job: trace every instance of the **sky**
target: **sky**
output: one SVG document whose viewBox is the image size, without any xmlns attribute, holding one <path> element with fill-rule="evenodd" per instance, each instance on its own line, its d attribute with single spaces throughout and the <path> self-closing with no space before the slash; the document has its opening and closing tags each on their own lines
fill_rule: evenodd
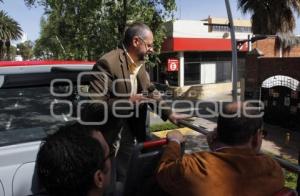
<svg viewBox="0 0 300 196">
<path fill-rule="evenodd" d="M 4 0 L 4 3 L 0 3 L 0 9 L 6 11 L 8 15 L 17 21 L 21 26 L 21 27 L 26 34 L 28 39 L 34 41 L 39 37 L 40 29 L 40 19 L 44 12 L 43 7 L 35 7 L 29 8 L 25 6 L 24 0 Z M 177 8 L 176 15 L 176 19 L 181 19 L 198 20 L 206 18 L 209 16 L 214 17 L 227 17 L 227 14 L 224 0 L 176 0 Z M 237 9 L 237 0 L 230 0 L 230 3 L 233 16 L 236 20 L 237 18 L 244 19 L 248 19 L 251 17 L 248 15 L 242 15 Z M 298 17 L 297 22 L 297 27 L 295 33 L 300 35 L 300 21 Z"/>
<path fill-rule="evenodd" d="M 7 14 L 19 23 L 22 29 L 27 35 L 28 39 L 33 41 L 37 39 L 39 37 L 40 27 L 40 21 L 42 14 L 43 16 L 44 11 L 42 7 L 33 8 L 29 8 L 25 6 L 24 0 L 3 0 L 4 3 L 0 3 L 0 10 L 3 10 L 7 12 Z"/>
</svg>

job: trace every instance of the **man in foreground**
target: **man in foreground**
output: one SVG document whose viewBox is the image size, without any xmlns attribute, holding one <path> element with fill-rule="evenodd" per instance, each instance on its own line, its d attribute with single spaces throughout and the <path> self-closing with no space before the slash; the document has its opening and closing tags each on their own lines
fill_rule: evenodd
<svg viewBox="0 0 300 196">
<path fill-rule="evenodd" d="M 37 159 L 37 173 L 40 181 L 50 196 L 66 196 L 70 195 L 75 196 L 99 196 L 103 195 L 110 181 L 111 164 L 109 158 L 109 148 L 100 131 L 85 127 L 78 124 L 68 125 L 59 129 L 56 133 L 48 136 L 38 152 Z"/>
<path fill-rule="evenodd" d="M 259 111 L 258 110 L 248 109 L 249 105 L 245 103 L 230 103 L 224 107 L 223 113 L 219 115 L 216 136 L 208 143 L 214 152 L 198 152 L 181 156 L 180 145 L 184 140 L 183 135 L 177 131 L 170 132 L 167 136 L 168 144 L 161 159 L 157 173 L 157 181 L 164 190 L 172 195 L 219 195 L 217 196 L 258 195 L 265 196 L 274 194 L 284 187 L 284 179 L 281 167 L 273 160 L 269 157 L 259 153 L 261 147 L 263 135 L 262 127 L 263 121 Z M 238 111 L 242 111 L 239 115 Z"/>
</svg>

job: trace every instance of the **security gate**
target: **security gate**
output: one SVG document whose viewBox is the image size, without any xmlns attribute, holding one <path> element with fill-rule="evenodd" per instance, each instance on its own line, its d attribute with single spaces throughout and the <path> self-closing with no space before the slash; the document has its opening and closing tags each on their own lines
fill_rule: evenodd
<svg viewBox="0 0 300 196">
<path fill-rule="evenodd" d="M 263 82 L 261 90 L 261 99 L 264 103 L 265 107 L 265 121 L 269 123 L 274 124 L 280 125 L 284 127 L 291 128 L 297 128 L 300 124 L 300 102 L 299 81 L 287 76 L 278 75 L 269 78 Z"/>
</svg>

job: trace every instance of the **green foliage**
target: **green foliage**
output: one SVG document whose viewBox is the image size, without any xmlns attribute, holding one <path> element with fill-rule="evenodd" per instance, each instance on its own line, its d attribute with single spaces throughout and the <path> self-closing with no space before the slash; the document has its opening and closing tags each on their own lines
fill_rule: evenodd
<svg viewBox="0 0 300 196">
<path fill-rule="evenodd" d="M 26 42 L 17 44 L 17 54 L 22 56 L 23 60 L 30 60 L 33 56 L 33 46 L 34 46 L 32 41 L 24 41 Z"/>
<path fill-rule="evenodd" d="M 297 183 L 297 175 L 295 173 L 287 172 L 286 170 L 285 175 L 285 186 L 290 188 L 292 189 L 296 189 Z"/>
<path fill-rule="evenodd" d="M 47 20 L 43 17 L 42 16 L 40 24 L 41 28 L 41 32 L 40 37 L 36 40 L 34 50 L 33 48 L 34 55 L 36 58 L 47 59 L 67 59 L 65 50 L 62 49 L 60 43 L 61 43 L 58 36 L 54 34 L 55 26 L 52 22 L 51 24 L 51 18 Z"/>
<path fill-rule="evenodd" d="M 160 124 L 156 124 L 150 125 L 150 132 L 161 131 L 165 130 L 169 130 L 178 128 L 178 126 L 177 126 L 172 123 L 162 123 Z"/>
<path fill-rule="evenodd" d="M 15 40 L 21 38 L 22 34 L 22 30 L 20 26 L 14 19 L 7 15 L 7 13 L 2 10 L 0 10 L 0 60 L 10 60 L 10 47 L 11 45 L 10 40 Z M 6 51 L 5 49 L 6 47 Z"/>
<path fill-rule="evenodd" d="M 2 10 L 0 10 L 0 39 L 3 40 L 15 40 L 21 38 L 22 34 L 22 30 L 20 26 L 14 19 L 9 16 L 8 16 L 6 12 Z"/>
<path fill-rule="evenodd" d="M 37 4 L 44 5 L 46 17 L 41 20 L 41 33 L 40 38 L 36 41 L 35 56 L 42 58 L 47 58 L 89 60 L 95 60 L 103 54 L 116 47 L 120 44 L 126 25 L 134 21 L 140 21 L 148 24 L 153 31 L 155 36 L 155 45 L 159 53 L 161 44 L 166 35 L 163 26 L 164 21 L 173 17 L 173 13 L 176 8 L 175 0 L 101 0 L 67 0 L 63 1 L 53 0 L 25 0 L 28 6 Z M 157 59 L 155 55 L 152 60 Z"/>
<path fill-rule="evenodd" d="M 17 48 L 14 46 L 10 46 L 10 52 L 9 50 L 10 56 L 11 59 L 15 59 L 15 58 L 17 54 Z"/>
</svg>

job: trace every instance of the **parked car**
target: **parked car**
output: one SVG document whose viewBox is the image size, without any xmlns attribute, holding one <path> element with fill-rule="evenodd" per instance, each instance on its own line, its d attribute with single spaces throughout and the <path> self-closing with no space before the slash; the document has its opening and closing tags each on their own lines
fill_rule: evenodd
<svg viewBox="0 0 300 196">
<path fill-rule="evenodd" d="M 12 196 L 30 195 L 38 193 L 40 189 L 34 173 L 35 161 L 41 140 L 50 132 L 54 130 L 59 126 L 74 118 L 74 114 L 70 113 L 72 109 L 69 103 L 73 103 L 77 99 L 76 90 L 78 86 L 82 87 L 86 84 L 77 84 L 77 77 L 80 72 L 91 70 L 94 62 L 64 61 L 25 61 L 23 62 L 0 62 L 0 161 L 0 196 Z"/>
</svg>

